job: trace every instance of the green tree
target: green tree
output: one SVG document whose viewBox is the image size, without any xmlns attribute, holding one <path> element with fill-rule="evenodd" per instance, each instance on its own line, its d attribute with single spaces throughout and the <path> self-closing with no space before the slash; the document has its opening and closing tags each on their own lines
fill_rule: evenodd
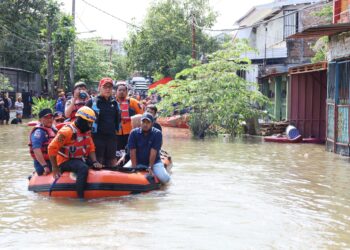
<svg viewBox="0 0 350 250">
<path fill-rule="evenodd" d="M 111 65 L 113 72 L 113 79 L 118 80 L 125 80 L 129 77 L 131 72 L 127 64 L 127 60 L 126 56 L 114 53 L 113 52 L 112 59 L 112 65 Z"/>
<path fill-rule="evenodd" d="M 66 64 L 66 60 L 68 55 L 67 53 L 69 48 L 74 41 L 75 37 L 75 29 L 74 29 L 72 16 L 64 14 L 60 16 L 57 29 L 53 33 L 53 41 L 55 50 L 58 57 L 58 88 L 63 88 L 64 82 L 65 71 L 68 71 L 68 68 Z"/>
<path fill-rule="evenodd" d="M 75 50 L 76 55 L 75 64 L 76 66 L 75 81 L 84 80 L 91 87 L 97 87 L 96 83 L 103 77 L 110 77 L 115 80 L 120 80 L 125 79 L 131 74 L 127 66 L 126 57 L 118 54 L 110 50 L 110 48 L 103 45 L 99 43 L 99 38 L 93 38 L 91 39 L 87 39 L 77 40 Z"/>
<path fill-rule="evenodd" d="M 12 0 L 4 0 L 0 2 L 0 62 L 3 66 L 16 67 L 30 70 L 35 72 L 39 72 L 41 63 L 44 59 L 46 49 L 46 45 L 42 40 L 40 31 L 45 27 L 45 12 L 47 4 L 47 0 L 20 0 L 16 1 Z"/>
<path fill-rule="evenodd" d="M 11 86 L 9 79 L 7 77 L 0 73 L 0 92 L 4 92 L 11 91 L 13 90 L 12 84 Z"/>
<path fill-rule="evenodd" d="M 318 39 L 315 44 L 311 47 L 312 49 L 315 53 L 315 55 L 311 60 L 312 63 L 316 63 L 318 62 L 327 60 L 327 56 L 329 40 L 328 36 L 323 36 Z M 314 16 L 321 17 L 328 23 L 332 23 L 333 13 L 333 9 L 332 5 L 329 4 L 325 6 L 320 10 L 313 13 Z"/>
<path fill-rule="evenodd" d="M 200 137 L 209 132 L 217 133 L 218 127 L 221 131 L 234 135 L 241 130 L 241 121 L 264 114 L 259 107 L 268 103 L 268 99 L 258 91 L 258 87 L 255 83 L 251 83 L 238 76 L 236 72 L 250 69 L 251 62 L 246 58 L 241 58 L 241 54 L 246 51 L 250 50 L 246 41 L 238 41 L 233 44 L 228 44 L 224 49 L 214 53 L 209 56 L 209 63 L 200 65 L 199 62 L 194 62 L 197 66 L 192 68 L 188 68 L 177 74 L 176 79 L 169 84 L 157 87 L 156 90 L 162 97 L 159 108 L 166 114 L 171 114 L 176 110 L 180 110 L 186 108 L 190 111 L 190 126 L 194 135 Z"/>
<path fill-rule="evenodd" d="M 209 0 L 163 0 L 158 2 L 154 2 L 148 10 L 146 17 L 140 29 L 134 28 L 130 30 L 129 37 L 125 43 L 125 47 L 130 67 L 135 70 L 144 72 L 152 75 L 158 73 L 166 76 L 169 75 L 174 76 L 183 69 L 189 67 L 189 62 L 192 52 L 192 21 L 194 20 L 196 24 L 196 40 L 197 56 L 199 57 L 201 53 L 209 53 L 215 51 L 218 46 L 217 42 L 212 38 L 205 34 L 199 27 L 211 27 L 215 20 L 216 15 L 209 7 Z"/>
<path fill-rule="evenodd" d="M 48 91 L 51 95 L 54 84 L 54 49 L 53 34 L 54 32 L 57 28 L 58 24 L 58 20 L 59 6 L 56 1 L 52 0 L 49 0 L 48 3 L 46 10 L 45 17 L 46 25 L 46 29 L 44 32 L 46 36 L 47 50 L 46 56 L 47 62 L 47 75 Z"/>
</svg>

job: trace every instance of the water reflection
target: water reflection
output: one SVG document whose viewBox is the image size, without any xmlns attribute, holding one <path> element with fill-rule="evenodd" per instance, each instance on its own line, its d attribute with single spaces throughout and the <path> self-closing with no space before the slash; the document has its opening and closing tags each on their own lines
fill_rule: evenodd
<svg viewBox="0 0 350 250">
<path fill-rule="evenodd" d="M 203 141 L 189 140 L 182 136 L 167 136 L 165 142 L 166 149 L 172 154 L 175 164 L 172 184 L 162 190 L 138 195 L 112 199 L 100 199 L 82 203 L 74 200 L 54 199 L 45 198 L 28 191 L 26 177 L 32 170 L 32 163 L 27 151 L 27 141 L 29 129 L 24 126 L 1 126 L 0 131 L 0 140 L 3 144 L 0 149 L 0 164 L 2 171 L 0 178 L 0 245 L 5 248 L 39 248 L 130 249 L 270 249 L 337 249 L 350 247 L 350 195 L 348 191 L 348 185 L 350 178 L 350 165 L 348 159 L 324 151 L 324 147 L 319 145 L 285 145 L 262 142 L 260 138 L 237 139 L 232 142 L 224 143 L 220 140 L 207 140 Z"/>
</svg>

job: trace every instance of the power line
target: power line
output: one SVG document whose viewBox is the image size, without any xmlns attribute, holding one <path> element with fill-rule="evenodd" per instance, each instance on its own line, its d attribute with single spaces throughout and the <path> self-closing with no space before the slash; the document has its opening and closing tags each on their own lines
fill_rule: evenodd
<svg viewBox="0 0 350 250">
<path fill-rule="evenodd" d="M 3 24 L 0 28 L 2 28 L 6 30 L 11 33 L 12 36 L 16 37 L 21 40 L 28 43 L 36 45 L 40 45 L 42 46 L 46 44 L 42 42 L 38 42 L 34 40 L 26 38 L 24 38 L 17 33 L 10 29 L 5 25 Z"/>
<path fill-rule="evenodd" d="M 141 27 L 138 26 L 122 19 L 107 12 L 88 2 L 84 0 L 82 0 L 83 2 L 99 11 L 120 21 L 126 24 L 134 27 L 141 30 Z"/>
</svg>

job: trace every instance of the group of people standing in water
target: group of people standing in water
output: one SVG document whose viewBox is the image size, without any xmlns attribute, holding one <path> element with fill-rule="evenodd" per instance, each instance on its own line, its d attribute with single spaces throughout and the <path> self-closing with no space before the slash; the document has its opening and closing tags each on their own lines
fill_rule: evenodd
<svg viewBox="0 0 350 250">
<path fill-rule="evenodd" d="M 72 98 L 66 102 L 65 115 L 69 120 L 59 131 L 53 124 L 54 120 L 54 115 L 50 109 L 44 109 L 39 112 L 39 122 L 31 132 L 29 145 L 31 154 L 34 160 L 34 166 L 38 175 L 46 175 L 52 173 L 55 178 L 59 178 L 62 172 L 67 171 L 77 173 L 76 185 L 78 197 L 83 199 L 89 167 L 98 169 L 123 165 L 122 161 L 129 158 L 131 167 L 145 167 L 164 184 L 170 181 L 170 177 L 165 169 L 160 157 L 160 152 L 162 144 L 162 136 L 161 127 L 155 123 L 157 108 L 152 104 L 144 110 L 136 99 L 128 97 L 128 88 L 125 83 L 115 85 L 116 95 L 112 96 L 114 86 L 112 78 L 102 78 L 99 83 L 98 89 L 100 93 L 95 97 L 90 97 L 87 93 L 87 86 L 83 81 L 75 84 Z M 141 115 L 141 126 L 133 128 L 131 120 L 134 115 Z M 127 157 L 123 154 L 120 160 L 116 156 L 117 151 L 127 152 Z"/>
</svg>

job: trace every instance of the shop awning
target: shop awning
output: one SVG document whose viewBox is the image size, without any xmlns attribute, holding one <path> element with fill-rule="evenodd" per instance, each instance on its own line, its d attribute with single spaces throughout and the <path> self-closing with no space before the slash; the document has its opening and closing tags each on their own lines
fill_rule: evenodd
<svg viewBox="0 0 350 250">
<path fill-rule="evenodd" d="M 172 80 L 174 80 L 170 77 L 166 77 L 158 81 L 153 83 L 150 85 L 149 84 L 149 89 L 153 89 L 154 88 L 161 84 L 166 84 Z"/>
<path fill-rule="evenodd" d="M 350 31 L 350 23 L 339 23 L 335 24 L 321 25 L 317 26 L 309 27 L 303 30 L 303 31 L 290 36 L 287 38 L 315 38 L 319 37 L 326 36 L 334 35 L 339 33 L 346 32 Z"/>
</svg>

